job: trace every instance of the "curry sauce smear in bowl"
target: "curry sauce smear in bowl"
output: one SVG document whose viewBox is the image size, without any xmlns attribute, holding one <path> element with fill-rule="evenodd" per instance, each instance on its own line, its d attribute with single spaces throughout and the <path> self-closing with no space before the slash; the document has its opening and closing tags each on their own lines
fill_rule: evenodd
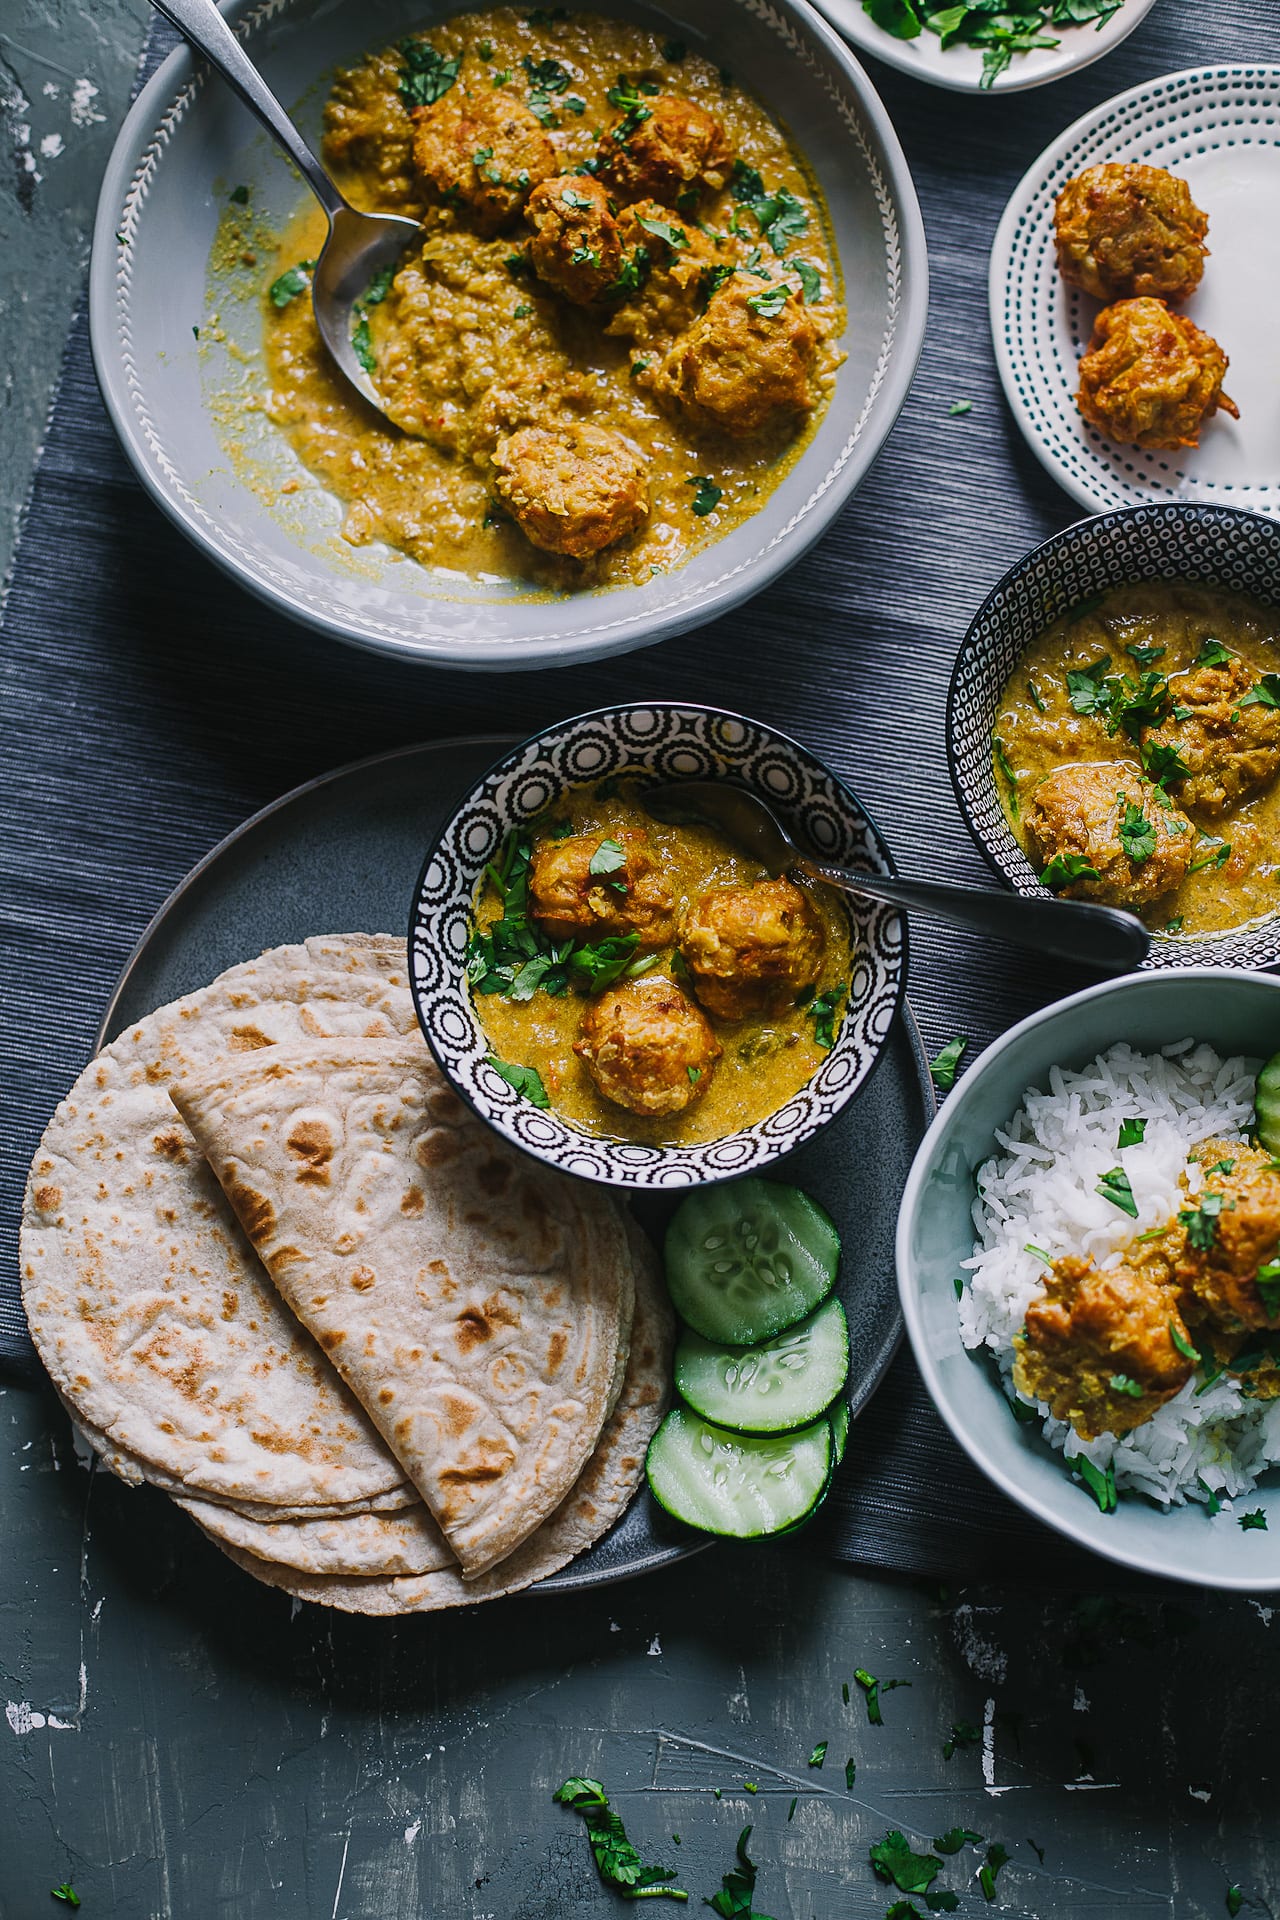
<svg viewBox="0 0 1280 1920">
<path fill-rule="evenodd" d="M 366 293 L 354 338 L 400 433 L 359 402 L 329 365 L 310 310 L 309 271 L 324 238 L 323 215 L 307 209 L 286 230 L 264 299 L 269 418 L 286 433 L 301 461 L 346 505 L 343 536 L 356 547 L 379 539 L 428 567 L 555 588 L 636 584 L 669 569 L 755 511 L 797 458 L 834 392 L 844 318 L 839 270 L 822 201 L 802 156 L 760 105 L 706 59 L 630 23 L 573 13 L 500 9 L 460 15 L 339 74 L 325 111 L 324 159 L 353 205 L 419 218 L 423 242 Z"/>
<path fill-rule="evenodd" d="M 994 780 L 1010 830 L 1046 885 L 1057 892 L 1130 908 L 1155 930 L 1176 939 L 1219 935 L 1265 920 L 1280 910 L 1280 614 L 1244 594 L 1158 581 L 1114 588 L 1060 617 L 1028 647 L 1003 689 L 993 732 Z"/>
<path fill-rule="evenodd" d="M 510 836 L 480 882 L 466 967 L 476 1010 L 499 1071 L 536 1104 L 551 1106 L 587 1134 L 662 1146 L 721 1140 L 774 1114 L 810 1079 L 836 1040 L 852 972 L 849 916 L 836 892 L 820 884 L 777 879 L 707 825 L 659 823 L 645 811 L 639 783 L 612 780 L 568 793 L 546 819 Z"/>
</svg>

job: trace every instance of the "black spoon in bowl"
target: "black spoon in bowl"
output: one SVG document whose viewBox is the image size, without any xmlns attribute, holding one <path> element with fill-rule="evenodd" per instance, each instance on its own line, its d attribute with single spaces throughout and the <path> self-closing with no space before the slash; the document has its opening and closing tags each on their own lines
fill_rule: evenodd
<svg viewBox="0 0 1280 1920">
<path fill-rule="evenodd" d="M 1151 934 L 1136 916 L 1124 910 L 1088 903 L 1033 897 L 843 869 L 812 857 L 792 838 L 767 804 L 753 793 L 727 782 L 686 781 L 666 784 L 644 794 L 642 804 L 654 818 L 664 821 L 699 819 L 717 827 L 776 876 L 794 870 L 847 891 L 938 916 L 1046 954 L 1115 971 L 1130 971 L 1141 965 L 1150 950 Z"/>
</svg>

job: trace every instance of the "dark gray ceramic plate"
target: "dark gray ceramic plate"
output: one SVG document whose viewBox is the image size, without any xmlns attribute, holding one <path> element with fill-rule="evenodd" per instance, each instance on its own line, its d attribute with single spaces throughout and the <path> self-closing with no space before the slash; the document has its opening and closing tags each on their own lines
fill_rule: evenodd
<svg viewBox="0 0 1280 1920">
<path fill-rule="evenodd" d="M 406 925 L 423 855 L 457 801 L 511 742 L 490 736 L 419 746 L 363 761 L 300 787 L 248 821 L 200 862 L 157 914 L 126 965 L 101 1025 L 99 1043 L 107 1042 L 144 1013 L 205 984 L 221 971 L 265 948 L 335 931 L 397 931 Z M 868 1403 L 894 1355 L 902 1330 L 894 1277 L 894 1229 L 904 1180 L 934 1108 L 927 1064 L 908 1009 L 897 1021 L 870 1082 L 837 1120 L 778 1168 L 827 1207 L 844 1240 L 840 1292 L 849 1317 L 853 1360 L 849 1389 L 854 1417 Z M 626 1577 L 683 1557 L 707 1543 L 669 1519 L 642 1493 L 607 1537 L 541 1586 L 548 1589 L 584 1588 Z M 658 1197 L 636 1201 L 635 1215 L 657 1238 L 676 1202 Z"/>
</svg>

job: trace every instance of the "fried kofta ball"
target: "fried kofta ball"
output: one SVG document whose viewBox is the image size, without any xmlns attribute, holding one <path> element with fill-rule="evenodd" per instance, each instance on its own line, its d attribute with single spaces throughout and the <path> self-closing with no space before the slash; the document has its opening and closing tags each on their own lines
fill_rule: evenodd
<svg viewBox="0 0 1280 1920">
<path fill-rule="evenodd" d="M 1142 1424 L 1190 1378 L 1195 1366 L 1176 1342 L 1192 1345 L 1177 1306 L 1177 1292 L 1137 1264 L 1097 1270 L 1092 1259 L 1069 1255 L 1055 1261 L 1042 1294 L 1027 1304 L 1023 1331 L 1015 1338 L 1014 1384 L 1023 1394 L 1048 1404 L 1054 1416 L 1069 1423 L 1082 1438 L 1092 1439 L 1104 1432 L 1122 1434 Z M 1126 1378 L 1132 1387 L 1125 1392 L 1112 1384 Z"/>
<path fill-rule="evenodd" d="M 659 865 L 648 835 L 639 829 L 626 829 L 613 838 L 596 833 L 540 839 L 535 845 L 529 873 L 529 910 L 553 939 L 562 940 L 639 934 L 641 950 L 666 945 L 674 936 L 674 894 L 669 880 Z"/>
<path fill-rule="evenodd" d="M 719 191 L 727 182 L 734 152 L 723 124 L 698 104 L 670 95 L 657 95 L 631 107 L 616 126 L 604 134 L 599 144 L 599 176 L 620 201 L 654 198 L 668 207 L 693 205 L 705 190 Z"/>
<path fill-rule="evenodd" d="M 538 277 L 576 305 L 589 306 L 601 298 L 619 279 L 623 253 L 619 229 L 604 187 L 588 176 L 558 175 L 540 184 L 529 197 L 526 213 L 535 232 L 528 252 Z"/>
<path fill-rule="evenodd" d="M 1088 168 L 1065 183 L 1055 203 L 1055 232 L 1058 266 L 1065 282 L 1104 302 L 1147 296 L 1176 301 L 1187 298 L 1199 284 L 1207 251 L 1204 242 L 1209 219 L 1194 202 L 1186 182 L 1164 169 L 1138 163 L 1103 163 Z"/>
<path fill-rule="evenodd" d="M 782 421 L 791 422 L 812 409 L 811 375 L 817 351 L 817 332 L 805 308 L 789 287 L 779 306 L 771 288 L 737 276 L 715 292 L 706 309 L 673 344 L 654 379 L 656 396 L 675 407 L 694 430 L 718 432 L 737 439 L 747 438 Z"/>
<path fill-rule="evenodd" d="M 1122 300 L 1099 313 L 1089 347 L 1080 364 L 1077 403 L 1082 417 L 1115 443 L 1147 449 L 1172 449 L 1197 445 L 1201 427 L 1219 408 L 1238 418 L 1238 408 L 1221 390 L 1229 360 L 1217 342 L 1187 319 L 1153 297 Z"/>
<path fill-rule="evenodd" d="M 590 1005 L 574 1048 L 603 1097 L 639 1115 L 675 1114 L 685 1109 L 705 1091 L 710 1072 L 722 1050 L 702 1012 L 671 979 L 652 974 L 605 991 Z"/>
<path fill-rule="evenodd" d="M 554 427 L 524 427 L 497 443 L 492 457 L 495 491 L 526 537 L 541 550 L 584 561 L 637 530 L 649 514 L 649 496 L 645 457 L 636 445 L 621 434 L 582 422 Z"/>
<path fill-rule="evenodd" d="M 757 1013 L 776 1017 L 793 1006 L 800 992 L 817 984 L 824 958 L 825 940 L 822 924 L 807 896 L 787 878 L 764 880 L 745 886 L 718 887 L 708 890 L 687 910 L 679 944 L 699 1002 L 714 1016 L 735 1022 Z"/>
<path fill-rule="evenodd" d="M 1044 868 L 1056 859 L 1069 864 L 1073 856 L 1087 863 L 1088 872 L 1054 889 L 1074 898 L 1083 898 L 1140 912 L 1184 880 L 1194 851 L 1197 836 L 1188 818 L 1128 762 L 1071 764 L 1053 770 L 1036 786 L 1024 813 L 1027 832 Z"/>
<path fill-rule="evenodd" d="M 487 238 L 508 225 L 520 214 L 533 188 L 556 172 L 556 154 L 549 139 L 530 109 L 501 90 L 469 95 L 458 84 L 432 105 L 414 110 L 413 162 L 432 200 L 456 207 L 475 230 Z"/>
</svg>

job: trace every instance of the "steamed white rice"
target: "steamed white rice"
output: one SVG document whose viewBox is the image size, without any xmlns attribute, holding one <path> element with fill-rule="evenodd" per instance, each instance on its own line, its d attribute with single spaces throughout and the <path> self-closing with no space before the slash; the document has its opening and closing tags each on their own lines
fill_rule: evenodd
<svg viewBox="0 0 1280 1920">
<path fill-rule="evenodd" d="M 1178 1181 L 1185 1171 L 1194 1192 L 1201 1174 L 1186 1158 L 1195 1145 L 1212 1136 L 1246 1137 L 1252 1126 L 1256 1061 L 1221 1056 L 1186 1039 L 1151 1057 L 1120 1043 L 1080 1072 L 1050 1071 L 1047 1090 L 1031 1090 L 1008 1128 L 996 1134 L 1001 1150 L 981 1168 L 973 1214 L 978 1240 L 959 1308 L 962 1337 L 968 1349 L 991 1348 L 1012 1399 L 1013 1338 L 1023 1324 L 1027 1306 L 1044 1285 L 1045 1265 L 1027 1246 L 1036 1246 L 1052 1260 L 1068 1253 L 1091 1255 L 1102 1268 L 1118 1264 L 1121 1248 L 1143 1230 L 1164 1225 L 1185 1201 Z M 1280 1458 L 1280 1402 L 1249 1399 L 1225 1375 L 1202 1393 L 1198 1375 L 1148 1421 L 1118 1440 L 1109 1434 L 1087 1443 L 1039 1403 L 1043 1436 L 1071 1462 L 1084 1455 L 1102 1470 L 1113 1463 L 1117 1489 L 1136 1489 L 1164 1506 L 1245 1495 Z M 1118 1165 L 1128 1173 L 1139 1215 L 1133 1219 L 1096 1191 L 1101 1176 Z M 1118 1150 L 1119 1123 L 1127 1117 L 1146 1119 L 1142 1143 Z"/>
</svg>

